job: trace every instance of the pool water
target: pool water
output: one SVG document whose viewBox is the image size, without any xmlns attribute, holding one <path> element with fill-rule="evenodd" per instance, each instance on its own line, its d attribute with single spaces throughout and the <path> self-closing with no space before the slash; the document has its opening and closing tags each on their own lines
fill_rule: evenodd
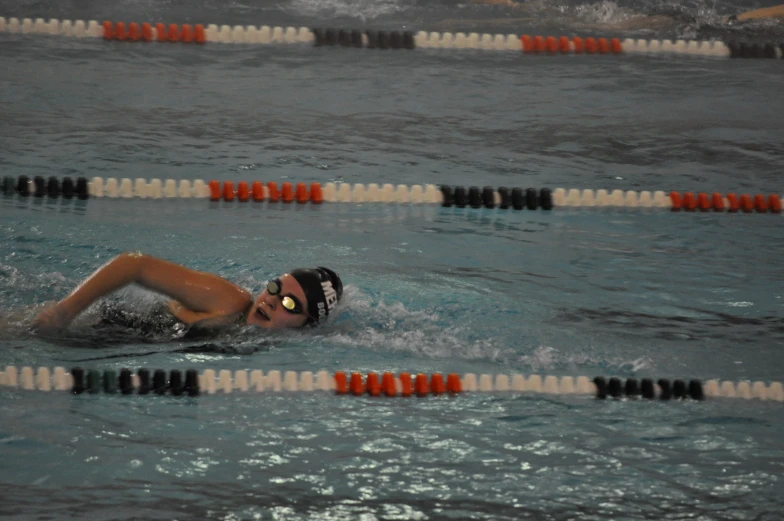
<svg viewBox="0 0 784 521">
<path fill-rule="evenodd" d="M 557 209 L 547 212 L 356 204 L 307 205 L 212 203 L 200 200 L 57 200 L 5 197 L 0 204 L 0 367 L 307 370 L 515 373 L 781 381 L 784 338 L 783 246 L 780 215 L 691 213 L 633 209 Z M 151 45 L 0 34 L 0 166 L 4 175 L 271 181 L 474 185 L 781 194 L 780 173 L 784 167 L 780 61 L 627 56 L 536 57 L 497 53 L 424 50 L 397 52 L 291 46 Z M 720 399 L 699 403 L 597 401 L 589 397 L 498 394 L 412 399 L 346 398 L 321 393 L 202 396 L 198 398 L 77 396 L 3 389 L 0 393 L 0 515 L 5 519 L 762 519 L 777 519 L 783 507 L 781 403 Z M 257 293 L 269 278 L 294 267 L 326 265 L 340 272 L 347 289 L 334 319 L 323 329 L 266 333 L 237 327 L 210 339 L 186 340 L 154 325 L 158 296 L 130 287 L 103 304 L 142 316 L 144 327 L 100 328 L 100 305 L 88 310 L 64 335 L 32 335 L 27 326 L 42 302 L 61 298 L 101 264 L 130 249 L 217 273 Z M 611 36 L 667 37 L 705 34 L 765 38 L 781 34 L 777 22 L 726 28 L 718 20 L 738 7 L 697 3 L 682 8 L 697 22 L 630 31 L 615 24 L 630 12 L 654 12 L 662 3 L 532 5 L 528 23 L 510 8 L 397 0 L 351 2 L 294 0 L 280 3 L 29 3 L 2 6 L 3 16 L 453 30 L 523 33 L 538 27 L 580 35 L 601 22 Z"/>
</svg>

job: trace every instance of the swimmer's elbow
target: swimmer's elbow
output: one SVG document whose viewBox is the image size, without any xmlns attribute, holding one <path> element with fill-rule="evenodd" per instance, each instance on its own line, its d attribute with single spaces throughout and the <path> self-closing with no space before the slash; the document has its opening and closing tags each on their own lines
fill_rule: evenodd
<svg viewBox="0 0 784 521">
<path fill-rule="evenodd" d="M 127 251 L 118 255 L 112 262 L 121 266 L 123 270 L 132 275 L 132 279 L 137 279 L 151 259 L 152 258 L 138 251 Z"/>
<path fill-rule="evenodd" d="M 136 260 L 141 259 L 147 257 L 146 255 L 139 251 L 126 251 L 115 257 L 118 259 L 123 259 Z"/>
</svg>

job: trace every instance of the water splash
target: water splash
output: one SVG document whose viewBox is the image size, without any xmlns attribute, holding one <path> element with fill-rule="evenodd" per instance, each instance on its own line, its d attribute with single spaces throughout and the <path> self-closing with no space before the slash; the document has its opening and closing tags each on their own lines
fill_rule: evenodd
<svg viewBox="0 0 784 521">
<path fill-rule="evenodd" d="M 406 11 L 411 5 L 399 0 L 293 0 L 287 9 L 301 15 L 328 19 L 333 18 L 354 18 L 364 22 Z"/>
<path fill-rule="evenodd" d="M 612 356 L 608 358 L 603 358 L 588 351 L 565 353 L 548 346 L 540 346 L 529 355 L 524 355 L 516 359 L 518 363 L 534 372 L 565 372 L 569 374 L 578 374 L 583 367 L 596 367 L 614 374 L 632 376 L 638 372 L 650 368 L 652 364 L 650 358 L 642 357 L 630 360 L 617 356 Z"/>
</svg>

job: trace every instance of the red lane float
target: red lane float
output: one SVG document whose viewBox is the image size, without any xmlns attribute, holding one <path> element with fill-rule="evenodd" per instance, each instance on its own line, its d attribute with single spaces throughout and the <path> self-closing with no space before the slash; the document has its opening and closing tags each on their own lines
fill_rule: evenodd
<svg viewBox="0 0 784 521">
<path fill-rule="evenodd" d="M 249 200 L 249 190 L 247 182 L 242 181 L 238 183 L 237 196 L 240 201 L 245 202 Z"/>
<path fill-rule="evenodd" d="M 233 182 L 229 181 L 225 181 L 223 185 L 223 199 L 228 202 L 233 201 L 235 197 Z"/>
<path fill-rule="evenodd" d="M 425 374 L 420 373 L 416 375 L 414 383 L 414 387 L 416 395 L 420 397 L 426 396 L 429 392 L 427 377 Z"/>
<path fill-rule="evenodd" d="M 104 21 L 102 25 L 102 35 L 105 40 L 134 41 L 142 41 L 149 42 L 155 39 L 159 42 L 176 42 L 204 44 L 206 40 L 206 33 L 203 24 L 197 24 L 193 26 L 189 24 L 171 24 L 167 26 L 163 23 L 156 23 L 154 26 L 156 35 L 152 33 L 153 28 L 152 24 L 145 22 L 140 25 L 136 22 L 132 22 L 126 26 L 125 22 L 118 22 Z"/>
<path fill-rule="evenodd" d="M 297 183 L 296 187 L 295 196 L 298 204 L 304 204 L 308 202 L 309 198 L 308 192 L 305 183 Z"/>
<path fill-rule="evenodd" d="M 372 372 L 367 374 L 366 381 L 366 389 L 368 394 L 372 396 L 381 396 L 381 385 L 377 373 Z"/>
<path fill-rule="evenodd" d="M 254 181 L 252 184 L 252 197 L 254 201 L 258 202 L 262 202 L 264 199 L 264 189 L 262 183 L 259 181 Z"/>
<path fill-rule="evenodd" d="M 413 390 L 412 381 L 410 373 L 404 373 L 399 374 L 399 378 L 401 385 L 401 395 L 405 397 L 413 395 Z"/>
<path fill-rule="evenodd" d="M 693 211 L 697 209 L 704 211 L 712 210 L 719 212 L 726 209 L 730 212 L 738 212 L 751 213 L 755 211 L 759 213 L 781 213 L 781 200 L 777 194 L 770 194 L 767 198 L 762 194 L 751 195 L 743 194 L 739 197 L 734 193 L 728 193 L 725 200 L 720 193 L 714 192 L 709 199 L 707 193 L 700 192 L 695 199 L 693 192 L 686 192 L 681 195 L 677 190 L 670 192 L 671 209 L 675 211 L 682 210 Z"/>
<path fill-rule="evenodd" d="M 268 194 L 269 202 L 278 202 L 279 198 L 279 194 L 277 186 L 277 183 L 273 182 L 268 182 L 267 186 L 268 190 Z"/>
<path fill-rule="evenodd" d="M 776 194 L 771 194 L 769 197 L 769 205 L 771 213 L 781 213 L 781 204 L 780 197 Z"/>
<path fill-rule="evenodd" d="M 556 53 L 566 54 L 570 53 L 579 54 L 586 52 L 590 54 L 622 54 L 623 48 L 620 39 L 616 38 L 609 39 L 605 38 L 598 38 L 589 37 L 584 40 L 578 36 L 571 39 L 565 36 L 556 37 L 551 35 L 546 37 L 540 36 L 520 35 L 520 39 L 523 53 L 539 53 L 558 54 Z"/>
<path fill-rule="evenodd" d="M 284 203 L 291 203 L 294 199 L 294 197 L 291 182 L 284 182 L 282 185 L 281 198 Z"/>
<path fill-rule="evenodd" d="M 221 197 L 220 184 L 217 180 L 213 180 L 209 182 L 210 196 L 211 201 L 219 201 Z"/>
<path fill-rule="evenodd" d="M 725 206 L 723 198 L 720 193 L 716 192 L 712 196 L 712 204 L 714 211 L 723 211 Z"/>
</svg>

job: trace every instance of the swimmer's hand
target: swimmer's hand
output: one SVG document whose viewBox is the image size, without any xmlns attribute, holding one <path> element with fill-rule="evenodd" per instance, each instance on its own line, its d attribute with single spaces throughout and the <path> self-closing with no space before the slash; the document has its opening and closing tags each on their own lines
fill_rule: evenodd
<svg viewBox="0 0 784 521">
<path fill-rule="evenodd" d="M 63 307 L 59 302 L 50 302 L 45 305 L 42 311 L 40 311 L 33 321 L 31 326 L 34 330 L 43 332 L 50 331 L 55 331 L 63 329 L 69 325 L 73 318 Z"/>
</svg>

